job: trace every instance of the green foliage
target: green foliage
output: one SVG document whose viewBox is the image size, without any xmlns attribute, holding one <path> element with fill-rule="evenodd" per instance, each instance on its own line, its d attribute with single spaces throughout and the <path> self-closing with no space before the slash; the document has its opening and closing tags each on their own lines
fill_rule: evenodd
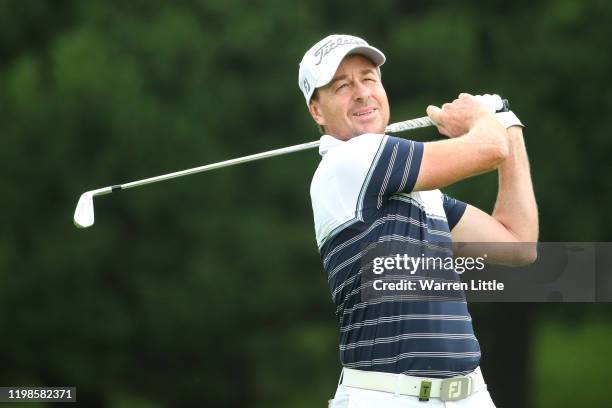
<svg viewBox="0 0 612 408">
<path fill-rule="evenodd" d="M 554 320 L 542 322 L 541 334 L 534 346 L 536 359 L 533 363 L 536 374 L 537 381 L 534 385 L 534 396 L 537 402 L 536 406 L 545 408 L 549 407 L 570 406 L 600 406 L 606 399 L 608 395 L 610 366 L 612 365 L 612 357 L 608 351 L 609 341 L 612 335 L 612 327 L 609 322 L 602 321 L 598 319 L 587 319 L 579 324 L 563 324 Z M 547 390 L 558 390 L 554 394 Z M 563 372 L 563 377 L 557 374 Z M 585 375 L 590 379 L 585 381 Z"/>
<path fill-rule="evenodd" d="M 605 115 L 612 108 L 609 73 L 612 6 L 602 1 L 487 2 L 386 2 L 374 5 L 317 1 L 311 3 L 218 1 L 148 2 L 90 1 L 24 2 L 13 0 L 0 3 L 0 110 L 2 218 L 0 240 L 0 328 L 1 383 L 6 384 L 77 385 L 80 401 L 89 406 L 270 406 L 303 407 L 321 404 L 332 395 L 338 371 L 334 312 L 314 240 L 308 186 L 319 157 L 311 151 L 177 180 L 96 200 L 96 226 L 80 232 L 70 224 L 78 196 L 83 191 L 315 139 L 317 135 L 297 86 L 297 67 L 304 51 L 325 34 L 343 31 L 363 36 L 388 54 L 383 74 L 395 121 L 422 115 L 427 104 L 441 104 L 462 91 L 503 93 L 527 125 L 526 135 L 540 211 L 542 240 L 608 240 L 612 220 L 602 203 L 610 202 L 610 143 Z M 495 199 L 496 177 L 489 174 L 451 187 L 450 193 L 487 210 Z M 557 344 L 557 353 L 591 343 L 586 343 Z M 437 137 L 432 129 L 414 134 L 425 141 Z M 551 336 L 545 327 L 543 342 Z"/>
</svg>

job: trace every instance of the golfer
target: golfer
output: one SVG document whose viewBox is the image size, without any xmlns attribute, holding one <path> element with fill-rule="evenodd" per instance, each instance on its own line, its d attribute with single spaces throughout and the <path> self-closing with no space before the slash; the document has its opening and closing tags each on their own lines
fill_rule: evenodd
<svg viewBox="0 0 612 408">
<path fill-rule="evenodd" d="M 310 115 L 322 131 L 319 153 L 323 156 L 310 185 L 317 243 L 330 286 L 340 330 L 339 345 L 342 373 L 339 386 L 329 407 L 494 407 L 479 367 L 480 351 L 465 300 L 448 297 L 418 296 L 369 298 L 362 296 L 364 250 L 368 245 L 420 243 L 428 247 L 451 242 L 538 242 L 538 217 L 520 120 L 511 112 L 495 113 L 502 103 L 497 95 L 472 96 L 466 93 L 440 107 L 428 106 L 426 111 L 446 140 L 423 143 L 384 135 L 390 116 L 389 102 L 382 83 L 380 67 L 385 61 L 385 55 L 362 39 L 348 35 L 329 35 L 306 52 L 299 66 L 299 86 L 304 95 Z M 494 170 L 499 172 L 498 196 L 491 215 L 442 193 L 439 189 L 467 178 Z M 509 255 L 493 255 L 489 261 L 519 264 L 533 262 L 536 256 L 533 245 Z"/>
</svg>

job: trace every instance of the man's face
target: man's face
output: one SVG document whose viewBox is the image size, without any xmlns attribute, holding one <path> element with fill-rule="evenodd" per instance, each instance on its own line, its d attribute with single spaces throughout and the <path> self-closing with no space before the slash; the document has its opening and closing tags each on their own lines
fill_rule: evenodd
<svg viewBox="0 0 612 408">
<path fill-rule="evenodd" d="M 366 133 L 383 133 L 388 123 L 390 114 L 388 100 L 376 67 L 370 60 L 360 55 L 354 54 L 346 57 L 339 66 L 332 81 L 325 86 L 317 89 L 317 97 L 312 99 L 309 105 L 309 109 L 313 118 L 319 125 L 324 127 L 326 133 L 342 140 L 347 140 Z"/>
</svg>

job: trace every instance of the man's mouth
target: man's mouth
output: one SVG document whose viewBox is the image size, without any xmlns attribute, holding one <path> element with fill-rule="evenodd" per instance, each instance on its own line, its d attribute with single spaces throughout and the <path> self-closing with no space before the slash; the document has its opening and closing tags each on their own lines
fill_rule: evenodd
<svg viewBox="0 0 612 408">
<path fill-rule="evenodd" d="M 353 113 L 352 115 L 358 117 L 362 117 L 367 116 L 373 114 L 376 110 L 376 108 L 366 108 L 368 109 L 363 109 Z"/>
</svg>

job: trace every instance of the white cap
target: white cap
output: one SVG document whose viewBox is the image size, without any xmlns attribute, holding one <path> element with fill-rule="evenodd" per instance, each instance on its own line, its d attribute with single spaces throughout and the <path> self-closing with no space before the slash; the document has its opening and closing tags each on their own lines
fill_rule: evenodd
<svg viewBox="0 0 612 408">
<path fill-rule="evenodd" d="M 326 37 L 317 43 L 305 53 L 299 67 L 299 77 L 298 84 L 308 104 L 316 88 L 324 86 L 330 82 L 334 76 L 337 69 L 344 57 L 350 54 L 359 54 L 368 58 L 378 67 L 384 63 L 386 59 L 383 53 L 379 50 L 371 46 L 364 40 L 355 36 L 334 34 Z"/>
</svg>

